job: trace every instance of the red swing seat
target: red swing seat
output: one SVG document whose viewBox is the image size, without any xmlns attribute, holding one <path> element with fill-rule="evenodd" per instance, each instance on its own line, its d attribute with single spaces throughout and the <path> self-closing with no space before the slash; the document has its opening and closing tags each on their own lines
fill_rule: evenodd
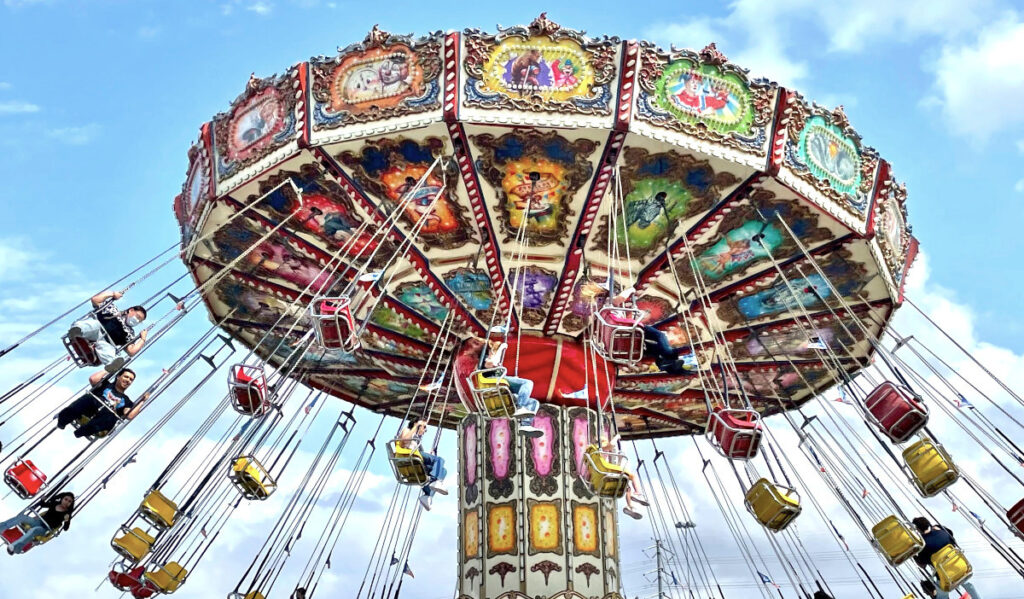
<svg viewBox="0 0 1024 599">
<path fill-rule="evenodd" d="M 132 597 L 136 599 L 148 599 L 158 593 L 159 591 L 153 584 L 147 581 L 131 588 Z"/>
<path fill-rule="evenodd" d="M 928 423 L 928 411 L 921 399 L 906 387 L 886 381 L 873 390 L 865 399 L 865 406 L 876 426 L 895 443 L 904 443 Z"/>
<path fill-rule="evenodd" d="M 1021 499 L 1007 511 L 1007 516 L 1012 526 L 1012 529 L 1015 534 L 1022 539 L 1024 539 L 1024 499 Z"/>
<path fill-rule="evenodd" d="M 722 455 L 730 459 L 746 460 L 751 459 L 757 455 L 763 430 L 758 411 L 746 409 L 726 409 L 716 405 L 710 413 L 706 434 L 709 441 Z"/>
<path fill-rule="evenodd" d="M 231 369 L 229 379 L 229 386 L 232 396 L 233 408 L 240 413 L 252 416 L 261 416 L 267 411 L 268 405 L 266 398 L 266 379 L 262 367 L 252 365 L 238 364 Z"/>
<path fill-rule="evenodd" d="M 603 308 L 596 313 L 593 319 L 595 347 L 600 355 L 609 361 L 620 364 L 631 365 L 640 361 L 643 357 L 644 343 L 644 331 L 642 325 L 644 311 L 633 308 L 609 307 Z"/>
<path fill-rule="evenodd" d="M 360 345 L 357 335 L 358 328 L 351 312 L 351 303 L 349 297 L 337 297 L 329 298 L 325 297 L 316 299 L 311 306 L 311 316 L 315 324 L 315 330 L 318 342 L 323 347 L 329 349 L 341 349 L 349 353 L 355 351 Z"/>
<path fill-rule="evenodd" d="M 62 338 L 65 347 L 72 359 L 78 367 L 97 367 L 102 365 L 100 360 L 95 350 L 95 343 L 82 337 L 69 338 L 67 335 Z"/>
<path fill-rule="evenodd" d="M 142 578 L 145 571 L 145 566 L 138 566 L 126 571 L 120 572 L 116 569 L 109 571 L 108 578 L 113 586 L 121 591 L 133 591 L 138 587 L 142 585 Z"/>
<path fill-rule="evenodd" d="M 20 498 L 27 499 L 36 495 L 45 483 L 47 479 L 46 475 L 34 465 L 31 460 L 19 459 L 6 470 L 4 476 L 4 481 Z"/>
</svg>

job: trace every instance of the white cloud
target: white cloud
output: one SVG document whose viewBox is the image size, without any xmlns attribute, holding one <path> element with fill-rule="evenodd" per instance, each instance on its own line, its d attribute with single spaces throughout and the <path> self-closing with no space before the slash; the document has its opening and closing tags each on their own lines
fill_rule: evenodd
<svg viewBox="0 0 1024 599">
<path fill-rule="evenodd" d="M 699 49 L 712 42 L 721 42 L 726 38 L 716 21 L 707 17 L 699 17 L 683 23 L 663 23 L 647 28 L 644 36 L 662 42 L 667 45 L 674 45 L 681 48 L 690 48 Z"/>
<path fill-rule="evenodd" d="M 1015 191 L 1019 193 L 1024 193 L 1024 179 L 1019 179 L 1016 183 L 1014 187 Z"/>
<path fill-rule="evenodd" d="M 75 126 L 49 129 L 46 132 L 47 137 L 57 140 L 68 145 L 85 145 L 89 143 L 96 137 L 100 130 L 100 126 L 94 123 L 82 126 Z"/>
<path fill-rule="evenodd" d="M 7 90 L 11 89 L 12 85 L 8 82 L 0 81 L 0 90 Z"/>
<path fill-rule="evenodd" d="M 0 115 L 9 114 L 18 114 L 35 113 L 40 111 L 40 107 L 38 105 L 27 102 L 14 100 L 10 101 L 0 102 Z"/>
<path fill-rule="evenodd" d="M 935 73 L 935 100 L 953 132 L 982 143 L 993 135 L 1024 123 L 1024 114 L 1018 109 L 1024 101 L 1024 22 L 1019 14 L 1010 11 L 981 30 L 973 41 L 966 43 L 951 43 L 943 47 L 940 57 L 930 67 Z"/>
<path fill-rule="evenodd" d="M 1016 142 L 1016 146 L 1019 152 L 1024 153 L 1024 139 L 1021 139 Z"/>
<path fill-rule="evenodd" d="M 246 6 L 246 10 L 253 12 L 260 15 L 266 15 L 272 12 L 273 7 L 271 3 L 262 0 L 258 0 Z"/>
<path fill-rule="evenodd" d="M 161 28 L 158 26 L 141 26 L 136 30 L 136 35 L 139 39 L 150 40 L 158 37 L 161 32 Z"/>
</svg>

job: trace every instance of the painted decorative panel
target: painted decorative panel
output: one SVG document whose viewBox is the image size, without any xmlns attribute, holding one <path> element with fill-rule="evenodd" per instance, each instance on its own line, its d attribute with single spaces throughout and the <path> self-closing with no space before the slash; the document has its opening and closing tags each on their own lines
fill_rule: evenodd
<svg viewBox="0 0 1024 599">
<path fill-rule="evenodd" d="M 472 141 L 480 147 L 477 167 L 485 180 L 494 188 L 498 201 L 497 215 L 504 233 L 504 243 L 525 238 L 530 245 L 543 246 L 554 244 L 565 246 L 567 242 L 569 217 L 576 214 L 570 206 L 573 197 L 592 177 L 593 167 L 587 158 L 597 149 L 597 143 L 588 139 L 567 140 L 556 131 L 544 132 L 528 129 L 514 131 L 498 137 L 488 134 L 472 136 Z"/>
<path fill-rule="evenodd" d="M 346 125 L 414 114 L 440 108 L 441 34 L 436 34 L 415 40 L 408 36 L 393 35 L 374 26 L 363 42 L 341 49 L 337 57 L 315 59 L 310 62 L 312 101 L 312 127 L 314 131 L 337 129 Z"/>
<path fill-rule="evenodd" d="M 611 113 L 612 86 L 616 71 L 617 39 L 592 40 L 573 30 L 563 28 L 542 15 L 527 27 L 500 28 L 497 35 L 485 34 L 477 30 L 465 31 L 466 44 L 464 102 L 467 106 L 604 115 Z"/>
</svg>

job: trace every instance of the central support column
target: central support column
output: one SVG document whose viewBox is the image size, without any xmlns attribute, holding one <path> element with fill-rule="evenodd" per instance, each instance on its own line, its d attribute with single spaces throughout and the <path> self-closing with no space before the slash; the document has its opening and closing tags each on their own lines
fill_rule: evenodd
<svg viewBox="0 0 1024 599">
<path fill-rule="evenodd" d="M 545 433 L 534 440 L 521 437 L 514 422 L 504 419 L 486 420 L 473 414 L 465 418 L 458 428 L 459 476 L 459 557 L 458 570 L 460 599 L 570 599 L 583 598 L 620 599 L 616 501 L 591 495 L 579 474 L 588 472 L 583 451 L 593 440 L 597 425 L 596 412 L 585 408 L 542 405 L 533 424 Z"/>
</svg>

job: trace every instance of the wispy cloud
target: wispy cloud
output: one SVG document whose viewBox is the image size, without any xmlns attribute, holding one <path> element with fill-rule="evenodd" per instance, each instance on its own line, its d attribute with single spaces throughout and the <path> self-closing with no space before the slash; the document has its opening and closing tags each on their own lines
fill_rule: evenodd
<svg viewBox="0 0 1024 599">
<path fill-rule="evenodd" d="M 59 128 L 51 128 L 46 131 L 46 136 L 69 145 L 84 145 L 89 143 L 96 137 L 100 130 L 100 125 L 92 123 L 82 126 L 75 126 Z"/>
<path fill-rule="evenodd" d="M 40 107 L 35 104 L 23 101 L 14 100 L 10 101 L 0 102 L 0 115 L 11 114 L 17 114 L 36 113 L 40 111 Z"/>
<path fill-rule="evenodd" d="M 140 26 L 136 32 L 136 37 L 143 40 L 151 40 L 159 36 L 161 32 L 161 28 L 158 26 Z"/>
<path fill-rule="evenodd" d="M 258 1 L 253 2 L 246 6 L 246 10 L 253 12 L 260 15 L 266 15 L 272 12 L 273 7 L 271 3 L 260 0 L 256 0 Z"/>
<path fill-rule="evenodd" d="M 1016 183 L 1014 187 L 1015 191 L 1019 193 L 1024 193 L 1024 179 L 1019 179 Z"/>
<path fill-rule="evenodd" d="M 4 90 L 8 90 L 12 87 L 10 83 L 2 81 L 0 81 L 0 91 Z"/>
</svg>

